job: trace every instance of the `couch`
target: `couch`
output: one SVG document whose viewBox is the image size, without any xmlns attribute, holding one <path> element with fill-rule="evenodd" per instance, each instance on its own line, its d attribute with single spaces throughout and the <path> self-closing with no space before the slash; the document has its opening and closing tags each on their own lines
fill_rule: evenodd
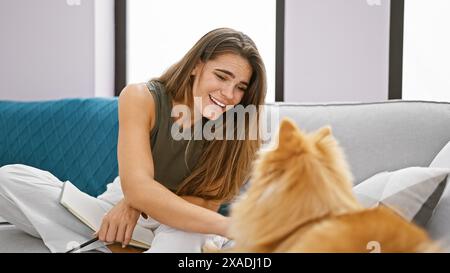
<svg viewBox="0 0 450 273">
<path fill-rule="evenodd" d="M 82 190 L 93 196 L 101 194 L 106 188 L 106 184 L 112 181 L 118 174 L 116 148 L 118 131 L 117 108 L 117 98 L 91 98 L 87 99 L 68 99 L 52 101 L 26 102 L 0 101 L 0 166 L 17 163 L 30 165 L 51 172 L 62 181 L 70 181 Z M 355 178 L 355 185 L 381 171 L 394 170 L 411 166 L 428 166 L 434 157 L 450 139 L 450 103 L 411 101 L 387 101 L 372 103 L 296 104 L 292 103 L 279 103 L 267 104 L 267 113 L 279 113 L 273 120 L 272 132 L 275 131 L 280 118 L 286 116 L 292 118 L 303 130 L 310 131 L 328 124 L 332 126 L 334 134 L 343 147 Z M 26 234 L 0 219 L 0 252 L 49 252 L 41 240 Z M 219 212 L 226 214 L 228 206 L 224 204 Z M 430 232 L 431 237 L 436 236 Z"/>
</svg>

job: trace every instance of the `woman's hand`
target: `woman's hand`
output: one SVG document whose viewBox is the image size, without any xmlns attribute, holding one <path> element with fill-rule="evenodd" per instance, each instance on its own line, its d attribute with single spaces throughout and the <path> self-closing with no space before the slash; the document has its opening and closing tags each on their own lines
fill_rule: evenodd
<svg viewBox="0 0 450 273">
<path fill-rule="evenodd" d="M 124 199 L 123 199 L 113 207 L 103 218 L 102 223 L 100 228 L 94 235 L 99 237 L 99 240 L 110 243 L 118 242 L 122 244 L 122 248 L 129 244 L 132 234 L 140 215 L 140 212 L 128 205 Z"/>
</svg>

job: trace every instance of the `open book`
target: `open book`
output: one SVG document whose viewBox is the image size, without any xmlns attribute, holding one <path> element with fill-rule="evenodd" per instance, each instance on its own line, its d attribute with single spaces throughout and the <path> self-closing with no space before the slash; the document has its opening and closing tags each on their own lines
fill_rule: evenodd
<svg viewBox="0 0 450 273">
<path fill-rule="evenodd" d="M 81 191 L 68 180 L 64 184 L 60 200 L 61 204 L 80 220 L 94 231 L 99 230 L 104 216 L 110 208 L 102 207 L 100 203 L 101 201 Z M 136 247 L 147 249 L 149 248 L 154 237 L 154 235 L 152 231 L 141 226 L 136 225 L 132 235 L 132 239 L 129 244 Z"/>
</svg>

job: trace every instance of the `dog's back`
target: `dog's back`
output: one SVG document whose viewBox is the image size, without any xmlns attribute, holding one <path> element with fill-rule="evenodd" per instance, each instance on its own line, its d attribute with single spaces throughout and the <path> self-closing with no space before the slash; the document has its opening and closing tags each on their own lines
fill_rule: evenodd
<svg viewBox="0 0 450 273">
<path fill-rule="evenodd" d="M 373 209 L 366 209 L 356 212 L 339 216 L 333 216 L 305 226 L 299 231 L 297 235 L 294 234 L 278 247 L 274 252 L 314 252 L 337 253 L 341 252 L 362 253 L 366 253 L 370 252 L 375 253 L 422 252 L 438 252 L 439 248 L 431 241 L 423 230 L 415 225 L 405 220 L 399 215 L 388 208 L 381 206 Z"/>
</svg>

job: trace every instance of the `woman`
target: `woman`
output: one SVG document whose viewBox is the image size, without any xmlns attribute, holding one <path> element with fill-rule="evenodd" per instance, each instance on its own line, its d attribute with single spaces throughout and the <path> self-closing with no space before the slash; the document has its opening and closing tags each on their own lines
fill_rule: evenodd
<svg viewBox="0 0 450 273">
<path fill-rule="evenodd" d="M 231 200 L 248 177 L 252 159 L 260 144 L 259 139 L 250 139 L 176 140 L 173 135 L 173 127 L 178 126 L 184 130 L 209 120 L 215 120 L 222 116 L 226 110 L 237 105 L 263 105 L 265 96 L 266 80 L 264 65 L 255 45 L 249 37 L 242 33 L 231 29 L 221 28 L 212 31 L 203 36 L 182 59 L 167 70 L 161 77 L 143 84 L 131 84 L 126 86 L 119 96 L 119 126 L 118 149 L 119 176 L 97 200 L 102 205 L 111 204 L 96 234 L 101 241 L 119 243 L 126 246 L 137 223 L 153 230 L 155 235 L 150 252 L 199 252 L 204 241 L 211 235 L 227 236 L 228 218 L 216 212 L 222 202 Z M 9 207 L 0 213 L 4 218 L 33 235 L 41 237 L 52 251 L 58 247 L 45 239 L 51 237 L 50 232 L 37 221 L 30 219 L 39 210 L 37 204 L 28 204 L 26 211 L 4 199 L 5 193 L 14 192 L 16 183 L 0 182 L 0 204 Z M 33 173 L 39 180 L 46 179 L 50 184 L 36 183 L 26 183 L 26 189 L 48 194 L 45 187 L 54 189 L 52 195 L 45 199 L 56 199 L 62 183 L 56 179 L 33 168 L 21 165 L 5 166 L 0 169 L 0 180 L 13 181 L 18 174 Z M 183 105 L 193 114 L 172 119 L 171 110 Z M 73 216 L 59 208 L 52 208 L 59 221 L 72 221 Z M 87 232 L 75 223 L 70 232 L 78 232 L 84 236 Z M 223 128 L 236 130 L 236 126 L 226 126 L 229 119 L 224 119 Z M 249 129 L 251 125 L 245 122 L 245 130 Z M 18 191 L 14 198 L 20 198 Z M 197 110 L 202 115 L 194 115 Z"/>
</svg>

